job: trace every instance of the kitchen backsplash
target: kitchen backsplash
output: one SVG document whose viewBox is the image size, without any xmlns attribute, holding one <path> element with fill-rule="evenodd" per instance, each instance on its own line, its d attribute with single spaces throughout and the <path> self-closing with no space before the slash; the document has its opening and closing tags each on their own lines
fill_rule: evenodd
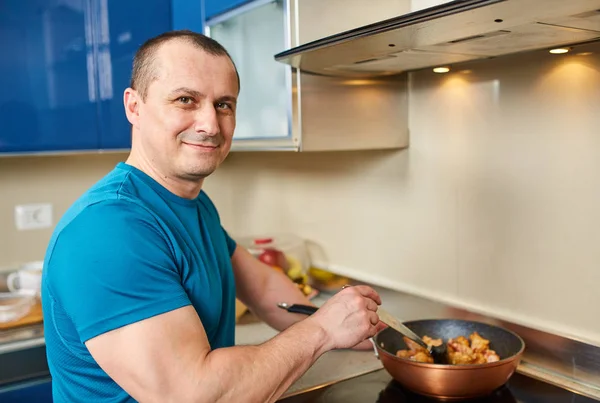
<svg viewBox="0 0 600 403">
<path fill-rule="evenodd" d="M 536 53 L 476 63 L 443 76 L 425 71 L 410 74 L 410 147 L 406 150 L 333 153 L 234 153 L 204 186 L 219 208 L 223 223 L 234 236 L 261 233 L 293 232 L 309 240 L 316 263 L 356 277 L 461 305 L 562 334 L 571 335 L 600 345 L 600 321 L 596 321 L 600 296 L 595 290 L 600 278 L 600 146 L 600 52 L 585 55 Z M 15 231 L 13 208 L 16 203 L 53 202 L 56 220 L 76 197 L 126 156 L 117 154 L 58 157 L 0 158 L 0 267 L 42 258 L 51 230 Z"/>
<path fill-rule="evenodd" d="M 410 147 L 403 151 L 296 154 L 235 154 L 205 187 L 220 205 L 223 218 L 234 233 L 292 231 L 316 243 L 313 256 L 336 271 L 517 321 L 524 324 L 588 340 L 600 346 L 600 294 L 595 290 L 600 280 L 600 46 L 555 56 L 544 52 L 473 63 L 444 76 L 427 70 L 410 74 Z"/>
</svg>

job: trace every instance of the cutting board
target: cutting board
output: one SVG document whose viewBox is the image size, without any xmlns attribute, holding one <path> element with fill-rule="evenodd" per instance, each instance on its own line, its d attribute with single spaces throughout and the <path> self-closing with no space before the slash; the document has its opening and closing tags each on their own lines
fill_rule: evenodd
<svg viewBox="0 0 600 403">
<path fill-rule="evenodd" d="M 32 308 L 30 312 L 25 316 L 16 321 L 6 322 L 0 323 L 0 330 L 7 330 L 19 327 L 24 326 L 40 323 L 43 321 L 42 308 L 41 303 L 38 301 Z"/>
<path fill-rule="evenodd" d="M 244 315 L 244 313 L 248 310 L 246 306 L 240 301 L 237 298 L 236 300 L 236 323 L 240 318 L 240 317 Z"/>
</svg>

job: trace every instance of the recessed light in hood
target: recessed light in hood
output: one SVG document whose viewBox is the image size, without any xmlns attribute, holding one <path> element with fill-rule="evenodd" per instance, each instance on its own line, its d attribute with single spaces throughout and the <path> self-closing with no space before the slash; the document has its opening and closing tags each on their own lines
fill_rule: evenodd
<svg viewBox="0 0 600 403">
<path fill-rule="evenodd" d="M 430 67 L 439 66 L 533 50 L 558 48 L 600 39 L 600 0 L 455 0 L 442 5 L 401 16 L 318 40 L 275 55 L 277 60 L 291 65 L 304 71 L 328 75 L 353 76 L 373 76 L 393 74 Z"/>
</svg>

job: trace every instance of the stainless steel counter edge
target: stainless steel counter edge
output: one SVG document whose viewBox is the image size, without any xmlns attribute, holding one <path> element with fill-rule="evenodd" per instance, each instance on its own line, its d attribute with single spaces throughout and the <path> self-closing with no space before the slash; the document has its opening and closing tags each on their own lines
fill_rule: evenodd
<svg viewBox="0 0 600 403">
<path fill-rule="evenodd" d="M 19 341 L 14 342 L 6 346 L 0 344 L 0 354 L 9 352 L 13 352 L 21 350 L 45 345 L 45 338 L 41 337 L 31 339 Z"/>
<path fill-rule="evenodd" d="M 39 346 L 45 344 L 43 324 L 35 324 L 37 325 L 27 326 L 20 328 L 8 330 L 0 330 L 0 354 L 8 353 Z"/>
</svg>

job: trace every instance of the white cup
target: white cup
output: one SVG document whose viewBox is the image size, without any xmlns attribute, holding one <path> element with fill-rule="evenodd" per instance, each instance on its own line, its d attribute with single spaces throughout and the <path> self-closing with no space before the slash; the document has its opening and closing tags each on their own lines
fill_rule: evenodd
<svg viewBox="0 0 600 403">
<path fill-rule="evenodd" d="M 9 274 L 6 280 L 8 289 L 12 292 L 36 295 L 40 297 L 41 291 L 41 283 L 43 263 L 42 260 L 25 264 L 17 271 Z"/>
</svg>

